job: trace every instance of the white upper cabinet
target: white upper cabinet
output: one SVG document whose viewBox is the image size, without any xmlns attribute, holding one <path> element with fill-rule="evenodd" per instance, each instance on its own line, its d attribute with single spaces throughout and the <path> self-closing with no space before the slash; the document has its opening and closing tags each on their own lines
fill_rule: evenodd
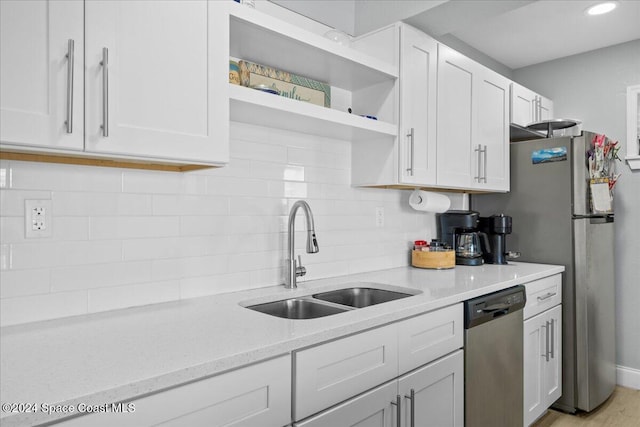
<svg viewBox="0 0 640 427">
<path fill-rule="evenodd" d="M 532 123 L 544 120 L 548 120 L 553 118 L 553 102 L 550 100 L 512 81 L 511 86 L 511 105 L 510 122 L 520 126 L 525 127 Z"/>
<path fill-rule="evenodd" d="M 179 159 L 201 163 L 227 162 L 228 158 L 228 113 L 219 99 L 226 95 L 227 59 L 216 57 L 216 40 L 209 30 L 214 24 L 214 9 L 208 1 L 181 2 L 177 1 L 86 1 L 86 108 L 87 114 L 86 151 L 130 156 Z"/>
<path fill-rule="evenodd" d="M 400 78 L 400 127 L 399 162 L 400 182 L 405 184 L 434 185 L 436 181 L 436 110 L 437 58 L 437 42 L 419 31 L 404 24 L 400 29 L 401 33 Z"/>
<path fill-rule="evenodd" d="M 360 186 L 396 187 L 405 188 L 419 187 L 446 190 L 479 191 L 509 191 L 509 80 L 459 53 L 437 42 L 423 33 L 405 24 L 397 24 L 362 37 L 371 43 L 380 42 L 384 33 L 392 40 L 397 40 L 395 47 L 400 70 L 399 95 L 397 101 L 399 116 L 398 136 L 394 144 L 379 139 L 352 144 L 352 184 Z"/>
<path fill-rule="evenodd" d="M 400 23 L 386 27 L 363 36 L 357 40 L 358 48 L 373 52 L 377 49 L 389 51 L 389 59 L 399 65 L 400 75 L 399 82 L 387 96 L 384 87 L 379 87 L 376 92 L 370 91 L 364 100 L 369 100 L 374 106 L 379 104 L 385 107 L 384 111 L 390 110 L 389 116 L 398 117 L 393 139 L 373 138 L 366 141 L 357 141 L 352 144 L 352 184 L 362 186 L 404 186 L 408 187 L 431 186 L 436 185 L 436 102 L 437 80 L 437 42 L 425 34 L 408 25 Z M 384 102 L 376 101 L 379 97 Z"/>
<path fill-rule="evenodd" d="M 437 133 L 438 166 L 437 177 L 438 184 L 458 188 L 469 188 L 471 184 L 471 170 L 473 134 L 474 130 L 477 126 L 477 118 L 474 112 L 473 97 L 474 81 L 478 80 L 479 64 L 451 49 L 443 45 L 439 45 L 438 70 L 438 110 Z M 479 155 L 475 152 L 474 159 Z"/>
<path fill-rule="evenodd" d="M 79 151 L 83 150 L 83 61 L 84 57 L 83 22 L 83 3 L 79 1 L 9 1 L 2 0 L 0 4 L 0 141 L 4 144 L 19 146 L 25 149 L 36 149 L 40 147 Z"/>
<path fill-rule="evenodd" d="M 437 154 L 438 158 L 437 175 L 437 187 L 457 189 L 467 189 L 481 191 L 509 191 L 509 80 L 444 45 L 439 45 L 438 70 Z"/>
<path fill-rule="evenodd" d="M 224 30 L 229 23 L 217 16 L 213 0 L 179 1 L 35 1 L 4 1 L 0 2 L 2 21 L 1 95 L 2 125 L 2 156 L 22 160 L 43 159 L 33 154 L 47 156 L 46 161 L 119 166 L 126 162 L 145 167 L 177 170 L 222 165 L 228 162 L 229 112 L 227 91 L 228 57 L 221 55 L 212 28 Z"/>
<path fill-rule="evenodd" d="M 478 153 L 477 161 L 472 161 L 472 187 L 482 190 L 508 191 L 510 187 L 509 132 L 509 80 L 503 76 L 486 68 L 482 67 L 478 75 L 479 79 L 476 113 L 478 120 L 473 143 L 474 153 Z"/>
</svg>

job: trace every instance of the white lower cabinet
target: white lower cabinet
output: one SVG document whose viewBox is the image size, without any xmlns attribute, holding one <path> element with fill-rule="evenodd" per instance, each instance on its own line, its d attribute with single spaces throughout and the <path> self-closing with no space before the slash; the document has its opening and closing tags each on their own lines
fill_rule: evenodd
<svg viewBox="0 0 640 427">
<path fill-rule="evenodd" d="M 402 417 L 402 426 L 411 427 L 418 427 L 437 426 L 446 427 L 463 426 L 464 422 L 464 363 L 463 350 L 459 350 L 425 366 L 403 376 L 399 379 L 399 395 L 403 398 Z M 412 411 L 414 423 L 412 423 Z"/>
<path fill-rule="evenodd" d="M 67 427 L 89 426 L 94 427 L 130 426 L 135 427 L 162 425 L 166 427 L 195 426 L 248 426 L 284 426 L 291 422 L 291 357 L 287 355 L 281 357 L 158 393 L 129 402 L 132 406 L 124 404 L 123 408 L 133 408 L 134 412 L 106 412 L 83 416 L 64 421 L 55 425 Z"/>
<path fill-rule="evenodd" d="M 524 335 L 524 425 L 529 426 L 545 412 L 562 394 L 562 304 L 553 307 L 524 321 L 523 331 Z"/>
<path fill-rule="evenodd" d="M 462 304 L 458 304 L 297 352 L 294 357 L 295 372 L 294 415 L 295 426 L 396 426 L 399 415 L 403 426 L 409 427 L 412 409 L 415 416 L 414 426 L 463 426 L 463 351 Z"/>
<path fill-rule="evenodd" d="M 406 427 L 435 426 L 442 427 L 463 425 L 463 385 L 463 351 L 459 350 L 388 383 L 360 395 L 304 421 L 293 425 L 297 427 L 356 427 L 376 426 L 385 427 L 399 426 Z M 401 409 L 398 415 L 398 403 Z"/>
<path fill-rule="evenodd" d="M 396 381 L 393 381 L 360 395 L 334 407 L 304 421 L 294 424 L 295 427 L 324 427 L 328 426 L 337 427 L 361 427 L 374 426 L 385 427 L 394 425 L 392 420 L 396 413 L 394 408 L 391 402 L 395 402 L 396 400 L 398 386 Z"/>
</svg>

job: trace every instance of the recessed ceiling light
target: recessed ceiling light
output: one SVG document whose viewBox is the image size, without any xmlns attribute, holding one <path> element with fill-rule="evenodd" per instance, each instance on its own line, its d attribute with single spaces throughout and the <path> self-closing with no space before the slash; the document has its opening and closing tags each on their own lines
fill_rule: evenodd
<svg viewBox="0 0 640 427">
<path fill-rule="evenodd" d="M 608 13 L 614 10 L 619 4 L 615 1 L 610 1 L 606 2 L 599 3 L 588 8 L 585 12 L 588 15 L 600 15 Z"/>
</svg>

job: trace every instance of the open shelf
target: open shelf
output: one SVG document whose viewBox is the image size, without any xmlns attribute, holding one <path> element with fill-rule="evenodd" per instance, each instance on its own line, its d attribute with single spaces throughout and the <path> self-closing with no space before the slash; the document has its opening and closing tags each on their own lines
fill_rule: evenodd
<svg viewBox="0 0 640 427">
<path fill-rule="evenodd" d="M 355 91 L 398 78 L 398 67 L 346 46 L 340 45 L 326 38 L 250 8 L 230 2 L 230 56 L 269 66 L 313 79 L 350 91 Z"/>
<path fill-rule="evenodd" d="M 234 121 L 260 125 L 327 137 L 355 141 L 368 139 L 395 138 L 398 132 L 397 125 L 381 121 L 369 119 L 328 108 L 267 93 L 237 85 L 229 84 L 230 111 L 230 119 Z"/>
</svg>

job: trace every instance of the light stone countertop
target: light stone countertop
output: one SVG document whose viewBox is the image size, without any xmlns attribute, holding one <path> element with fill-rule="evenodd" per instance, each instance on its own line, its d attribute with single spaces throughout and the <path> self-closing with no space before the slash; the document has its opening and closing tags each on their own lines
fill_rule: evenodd
<svg viewBox="0 0 640 427">
<path fill-rule="evenodd" d="M 427 270 L 404 267 L 299 283 L 298 289 L 290 290 L 277 286 L 49 321 L 2 328 L 0 338 L 1 381 L 0 394 L 2 403 L 101 404 L 126 400 L 280 355 L 387 323 L 457 303 L 477 296 L 563 272 L 564 266 L 523 263 L 512 263 L 508 265 L 458 266 L 451 270 Z M 422 292 L 415 296 L 317 319 L 289 320 L 271 316 L 244 308 L 240 305 L 272 301 L 345 287 L 354 282 L 373 282 L 386 289 L 407 288 Z M 49 416 L 43 412 L 15 414 L 2 411 L 2 426 L 30 425 L 55 420 L 60 415 Z"/>
</svg>

